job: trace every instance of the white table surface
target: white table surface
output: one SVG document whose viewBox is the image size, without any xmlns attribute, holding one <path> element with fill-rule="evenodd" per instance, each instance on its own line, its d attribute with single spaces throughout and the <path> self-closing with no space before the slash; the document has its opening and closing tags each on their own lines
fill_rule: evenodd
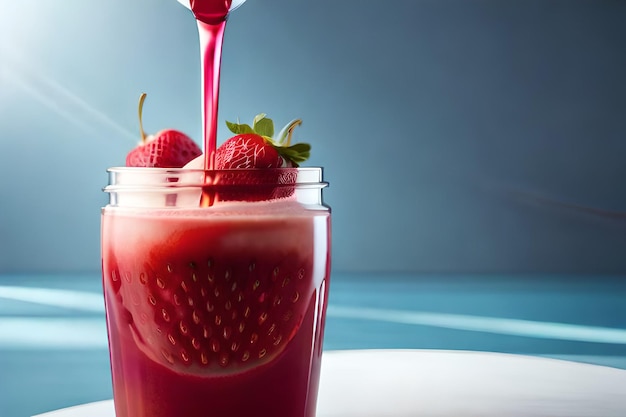
<svg viewBox="0 0 626 417">
<path fill-rule="evenodd" d="M 626 417 L 626 370 L 544 358 L 506 354 L 457 351 L 413 350 L 347 350 L 325 352 L 322 367 L 317 417 L 407 417 L 411 416 L 430 417 L 535 417 Z M 114 417 L 113 401 L 109 400 L 87 404 L 46 413 L 34 417 Z"/>
</svg>

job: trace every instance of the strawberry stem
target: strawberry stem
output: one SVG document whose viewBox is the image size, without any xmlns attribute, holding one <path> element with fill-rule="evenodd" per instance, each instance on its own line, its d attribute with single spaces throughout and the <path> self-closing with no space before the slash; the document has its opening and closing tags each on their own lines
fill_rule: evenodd
<svg viewBox="0 0 626 417">
<path fill-rule="evenodd" d="M 139 100 L 138 109 L 139 127 L 140 131 L 140 135 L 142 143 L 145 143 L 146 141 L 147 136 L 143 128 L 142 117 L 143 104 L 147 95 L 146 93 L 142 93 Z"/>
<path fill-rule="evenodd" d="M 286 146 L 290 146 L 291 144 L 292 137 L 294 128 L 302 123 L 302 120 L 298 119 L 296 119 L 291 123 L 287 129 L 288 136 L 287 137 Z"/>
</svg>

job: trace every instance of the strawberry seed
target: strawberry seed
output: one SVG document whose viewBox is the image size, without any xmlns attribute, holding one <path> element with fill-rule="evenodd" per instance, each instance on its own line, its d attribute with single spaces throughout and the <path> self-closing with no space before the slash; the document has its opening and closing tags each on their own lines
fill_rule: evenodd
<svg viewBox="0 0 626 417">
<path fill-rule="evenodd" d="M 224 353 L 221 356 L 220 354 L 219 363 L 222 367 L 226 367 L 227 366 L 229 362 L 229 358 L 228 354 Z"/>
<path fill-rule="evenodd" d="M 170 321 L 170 317 L 168 312 L 163 308 L 161 311 L 162 318 L 167 322 L 169 322 Z"/>
<path fill-rule="evenodd" d="M 182 321 L 180 321 L 179 326 L 180 330 L 183 335 L 187 335 L 188 333 L 188 328 L 186 324 Z"/>
<path fill-rule="evenodd" d="M 203 336 L 206 340 L 207 339 L 211 336 L 212 332 L 212 329 L 210 327 L 204 326 L 203 327 Z"/>
<path fill-rule="evenodd" d="M 195 348 L 193 349 L 199 350 L 201 346 L 201 345 L 197 338 L 193 337 L 195 338 L 192 338 L 192 346 Z"/>
<path fill-rule="evenodd" d="M 229 340 L 231 336 L 232 332 L 231 328 L 229 326 L 225 326 L 223 330 L 223 336 L 225 340 Z"/>
</svg>

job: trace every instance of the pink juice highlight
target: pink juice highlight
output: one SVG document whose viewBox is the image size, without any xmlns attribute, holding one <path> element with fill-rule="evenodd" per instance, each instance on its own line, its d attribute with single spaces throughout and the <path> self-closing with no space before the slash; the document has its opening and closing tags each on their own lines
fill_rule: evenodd
<svg viewBox="0 0 626 417">
<path fill-rule="evenodd" d="M 116 412 L 116 417 L 190 417 L 231 416 L 314 417 L 321 359 L 329 271 L 329 214 L 294 207 L 286 215 L 263 210 L 243 215 L 220 212 L 213 216 L 194 209 L 172 215 L 166 210 L 107 208 L 103 218 L 103 281 L 106 305 Z"/>
</svg>

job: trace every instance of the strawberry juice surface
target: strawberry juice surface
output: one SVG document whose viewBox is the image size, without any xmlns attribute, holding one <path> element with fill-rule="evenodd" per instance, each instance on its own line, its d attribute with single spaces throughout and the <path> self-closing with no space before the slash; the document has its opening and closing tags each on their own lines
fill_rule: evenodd
<svg viewBox="0 0 626 417">
<path fill-rule="evenodd" d="M 105 296 L 116 413 L 117 417 L 220 417 L 231 416 L 313 417 L 315 413 L 329 275 L 329 214 L 327 210 L 310 210 L 292 201 L 277 200 L 257 203 L 224 203 L 210 208 L 182 209 L 106 207 L 103 211 L 102 228 L 103 280 Z"/>
</svg>

